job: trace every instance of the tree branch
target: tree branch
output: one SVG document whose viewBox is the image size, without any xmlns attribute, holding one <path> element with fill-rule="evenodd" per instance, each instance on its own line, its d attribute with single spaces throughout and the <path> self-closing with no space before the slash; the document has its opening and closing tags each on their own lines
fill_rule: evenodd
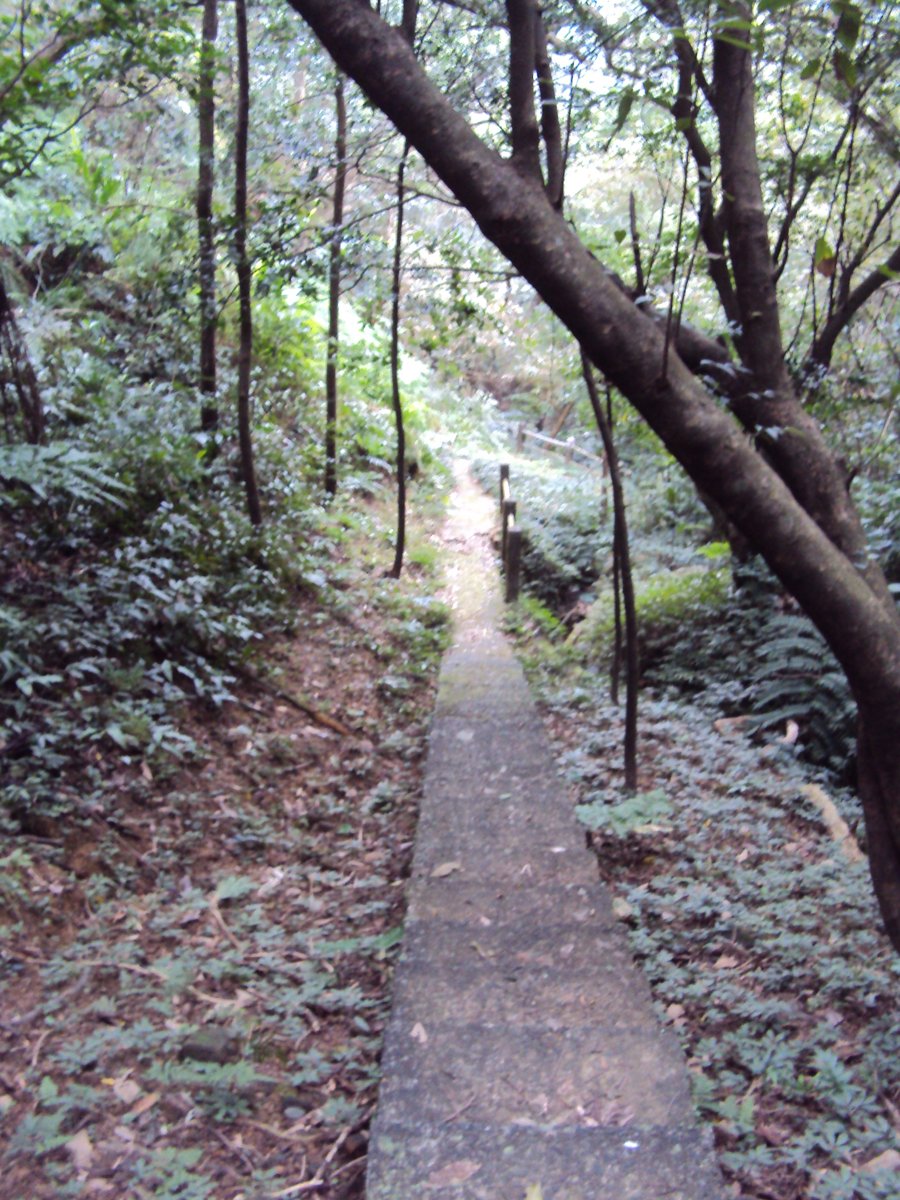
<svg viewBox="0 0 900 1200">
<path fill-rule="evenodd" d="M 825 368 L 829 367 L 837 339 L 858 311 L 880 288 L 893 281 L 900 270 L 900 245 L 898 245 L 884 264 L 872 271 L 854 288 L 850 291 L 832 314 L 815 340 L 808 356 L 808 363 Z"/>
<path fill-rule="evenodd" d="M 510 44 L 509 65 L 509 88 L 512 158 L 524 173 L 536 178 L 541 178 L 539 155 L 539 131 L 534 108 L 535 32 L 537 17 L 535 0 L 507 0 L 507 6 Z"/>
<path fill-rule="evenodd" d="M 541 129 L 546 155 L 547 170 L 546 189 L 551 205 L 558 210 L 562 207 L 565 165 L 557 99 L 552 75 L 546 29 L 540 11 L 535 9 L 534 25 L 535 67 L 541 104 Z"/>
</svg>

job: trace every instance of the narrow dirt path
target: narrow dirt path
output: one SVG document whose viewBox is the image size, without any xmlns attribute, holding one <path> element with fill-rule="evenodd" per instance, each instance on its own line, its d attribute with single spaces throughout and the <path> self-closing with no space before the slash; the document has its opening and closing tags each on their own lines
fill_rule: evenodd
<svg viewBox="0 0 900 1200">
<path fill-rule="evenodd" d="M 707 1140 L 694 1123 L 685 1064 L 676 1043 L 655 1018 L 643 978 L 633 965 L 573 813 L 520 667 L 499 628 L 502 605 L 489 540 L 495 506 L 459 467 L 445 534 L 455 639 L 445 657 L 430 737 L 425 791 L 416 843 L 403 956 L 397 969 L 392 1017 L 385 1044 L 380 1102 L 370 1147 L 367 1200 L 715 1200 L 723 1189 Z"/>
</svg>

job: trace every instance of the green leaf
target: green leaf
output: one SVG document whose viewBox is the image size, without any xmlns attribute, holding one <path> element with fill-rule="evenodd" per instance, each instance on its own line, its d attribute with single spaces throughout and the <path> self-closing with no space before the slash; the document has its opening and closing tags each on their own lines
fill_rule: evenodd
<svg viewBox="0 0 900 1200">
<path fill-rule="evenodd" d="M 627 231 L 623 229 L 619 229 L 613 232 L 614 239 L 617 244 L 621 244 L 627 236 Z"/>
<path fill-rule="evenodd" d="M 801 80 L 808 80 L 816 76 L 820 69 L 822 61 L 818 58 L 812 58 L 804 67 L 800 75 Z"/>
<path fill-rule="evenodd" d="M 817 272 L 828 277 L 834 274 L 836 262 L 835 253 L 827 238 L 820 236 L 816 242 L 814 253 L 814 266 Z"/>
<path fill-rule="evenodd" d="M 134 739 L 129 737 L 118 724 L 110 723 L 105 730 L 106 736 L 122 749 L 127 749 L 134 744 Z"/>
<path fill-rule="evenodd" d="M 635 94 L 632 89 L 628 89 L 621 96 L 618 103 L 616 118 L 612 135 L 614 137 L 624 127 L 634 102 Z"/>
<path fill-rule="evenodd" d="M 239 898 L 256 890 L 258 886 L 257 882 L 246 877 L 231 875 L 220 880 L 215 889 L 215 896 L 218 901 L 222 901 Z"/>
<path fill-rule="evenodd" d="M 592 802 L 576 806 L 576 818 L 590 830 L 609 828 L 616 836 L 624 837 L 631 833 L 639 831 L 641 827 L 671 814 L 672 806 L 662 790 L 658 789 L 627 798 L 615 804 L 611 804 L 602 796 Z"/>
<path fill-rule="evenodd" d="M 836 49 L 832 61 L 833 67 L 836 77 L 850 88 L 855 87 L 858 79 L 856 65 L 846 51 L 842 49 Z"/>
<path fill-rule="evenodd" d="M 833 0 L 831 5 L 832 9 L 838 16 L 838 22 L 835 32 L 836 40 L 848 51 L 853 50 L 858 40 L 861 26 L 861 10 L 848 0 Z"/>
</svg>

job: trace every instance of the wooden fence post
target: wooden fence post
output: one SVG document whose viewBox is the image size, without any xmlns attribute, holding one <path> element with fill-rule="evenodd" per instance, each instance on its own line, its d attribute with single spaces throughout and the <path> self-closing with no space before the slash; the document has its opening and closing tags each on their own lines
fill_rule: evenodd
<svg viewBox="0 0 900 1200">
<path fill-rule="evenodd" d="M 506 579 L 505 598 L 506 602 L 512 602 L 518 599 L 520 582 L 521 550 L 521 530 L 515 527 L 513 517 L 513 525 L 508 529 L 507 536 L 506 571 Z"/>
<path fill-rule="evenodd" d="M 515 519 L 517 511 L 517 505 L 515 500 L 507 499 L 503 501 L 502 510 L 502 529 L 501 554 L 503 567 L 505 572 L 507 566 L 510 526 L 515 524 Z"/>
<path fill-rule="evenodd" d="M 510 602 L 518 598 L 520 579 L 521 547 L 521 532 L 516 525 L 517 505 L 511 496 L 510 469 L 508 464 L 500 464 L 500 503 L 502 523 L 501 554 L 502 569 L 505 576 L 505 601 Z"/>
</svg>

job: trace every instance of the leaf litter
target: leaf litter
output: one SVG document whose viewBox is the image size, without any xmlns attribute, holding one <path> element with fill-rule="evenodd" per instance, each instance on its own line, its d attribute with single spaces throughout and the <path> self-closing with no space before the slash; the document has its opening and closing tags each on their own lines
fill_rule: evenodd
<svg viewBox="0 0 900 1200">
<path fill-rule="evenodd" d="M 230 1200 L 307 1194 L 331 1200 L 362 1196 L 368 1122 L 374 1105 L 390 974 L 399 939 L 435 671 L 443 644 L 445 611 L 427 592 L 430 582 L 414 564 L 400 583 L 384 580 L 365 561 L 355 568 L 350 603 L 331 609 L 301 598 L 297 636 L 268 645 L 267 659 L 277 686 L 236 688 L 237 702 L 188 712 L 184 724 L 201 749 L 194 763 L 165 770 L 113 765 L 122 783 L 116 812 L 65 831 L 65 843 L 30 838 L 19 895 L 0 888 L 0 1064 L 0 1200 L 51 1200 L 72 1195 Z M 403 689 L 377 686 L 387 664 Z"/>
<path fill-rule="evenodd" d="M 642 695 L 639 795 L 663 794 L 669 807 L 665 825 L 615 821 L 623 802 L 621 762 L 622 715 L 605 696 L 606 681 L 593 673 L 550 671 L 536 656 L 529 665 L 579 811 L 586 812 L 601 876 L 613 893 L 613 911 L 628 927 L 633 949 L 646 972 L 662 1019 L 677 1033 L 687 1054 L 696 1107 L 712 1129 L 729 1194 L 749 1200 L 896 1200 L 900 1193 L 900 964 L 882 931 L 867 871 L 851 835 L 862 828 L 857 802 L 822 776 L 815 781 L 787 744 L 761 745 L 733 729 L 724 737 L 705 708 Z"/>
</svg>

